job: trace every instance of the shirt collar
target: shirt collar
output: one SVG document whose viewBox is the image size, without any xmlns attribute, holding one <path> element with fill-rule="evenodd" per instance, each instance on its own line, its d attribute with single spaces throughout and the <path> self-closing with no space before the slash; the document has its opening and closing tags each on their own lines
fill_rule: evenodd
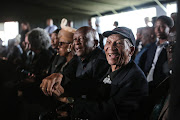
<svg viewBox="0 0 180 120">
<path fill-rule="evenodd" d="M 86 55 L 84 60 L 81 60 L 81 57 L 78 57 L 79 59 L 82 63 L 85 63 L 91 60 L 89 59 L 92 59 L 94 55 L 95 56 L 97 54 L 100 49 L 99 47 L 96 47 L 94 50 L 87 55 Z"/>
<path fill-rule="evenodd" d="M 159 38 L 157 38 L 156 45 L 160 47 L 164 47 L 168 44 L 167 41 L 164 41 L 161 45 L 159 42 Z"/>
</svg>

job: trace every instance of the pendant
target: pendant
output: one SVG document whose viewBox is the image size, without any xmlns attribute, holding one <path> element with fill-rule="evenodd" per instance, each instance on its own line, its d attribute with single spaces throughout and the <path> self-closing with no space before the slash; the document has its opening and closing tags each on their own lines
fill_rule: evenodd
<svg viewBox="0 0 180 120">
<path fill-rule="evenodd" d="M 104 77 L 103 83 L 106 84 L 111 84 L 112 82 L 110 78 L 110 75 L 108 75 L 105 79 Z"/>
</svg>

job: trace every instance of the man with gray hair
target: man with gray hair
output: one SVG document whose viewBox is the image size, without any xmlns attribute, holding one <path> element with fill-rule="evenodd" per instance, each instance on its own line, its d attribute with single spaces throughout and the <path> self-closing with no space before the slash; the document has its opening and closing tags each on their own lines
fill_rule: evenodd
<svg viewBox="0 0 180 120">
<path fill-rule="evenodd" d="M 29 69 L 28 71 L 34 76 L 31 76 L 31 79 L 33 79 L 33 81 L 38 79 L 38 81 L 42 79 L 42 75 L 46 74 L 45 73 L 45 71 L 49 65 L 53 54 L 52 53 L 49 49 L 50 45 L 51 45 L 51 41 L 49 35 L 41 28 L 36 28 L 32 30 L 31 30 L 28 36 L 28 40 L 30 49 L 31 50 L 35 53 L 35 55 L 30 66 L 29 65 Z"/>
</svg>

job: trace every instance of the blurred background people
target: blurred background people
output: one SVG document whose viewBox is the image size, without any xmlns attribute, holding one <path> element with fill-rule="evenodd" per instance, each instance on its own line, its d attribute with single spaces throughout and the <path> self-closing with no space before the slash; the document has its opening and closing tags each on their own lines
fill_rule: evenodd
<svg viewBox="0 0 180 120">
<path fill-rule="evenodd" d="M 58 34 L 60 30 L 61 29 L 56 29 L 51 35 L 51 44 L 52 48 L 58 50 Z"/>
<path fill-rule="evenodd" d="M 8 40 L 8 52 L 7 57 L 8 61 L 12 63 L 17 65 L 22 64 L 23 60 L 22 62 L 23 59 L 22 58 L 23 50 L 20 45 L 20 35 L 17 35 L 16 38 Z"/>
<path fill-rule="evenodd" d="M 20 45 L 22 45 L 22 42 L 25 41 L 25 37 L 26 33 L 30 31 L 31 27 L 30 29 L 30 24 L 27 22 L 25 21 L 21 23 L 21 34 L 20 32 L 21 38 Z"/>
<path fill-rule="evenodd" d="M 114 21 L 113 25 L 116 29 L 118 26 L 118 22 L 116 21 Z"/>
<path fill-rule="evenodd" d="M 0 59 L 3 59 L 3 56 L 5 58 L 7 54 L 7 47 L 3 45 L 3 41 L 0 37 Z"/>
<path fill-rule="evenodd" d="M 45 30 L 50 36 L 52 33 L 53 32 L 58 28 L 57 26 L 53 24 L 53 19 L 49 18 L 49 20 L 48 18 L 46 22 L 47 26 L 45 29 Z"/>
<path fill-rule="evenodd" d="M 171 17 L 174 22 L 174 26 L 170 29 L 170 36 L 173 37 L 173 36 L 176 37 L 176 33 L 177 19 L 177 13 L 171 13 Z M 175 37 L 175 39 L 176 39 L 176 38 Z"/>
<path fill-rule="evenodd" d="M 136 51 L 139 52 L 142 48 L 141 36 L 142 34 L 142 27 L 141 27 L 137 29 L 136 36 L 136 43 L 135 48 L 136 46 Z"/>
<path fill-rule="evenodd" d="M 88 20 L 88 26 L 92 28 L 92 22 L 90 17 Z"/>
<path fill-rule="evenodd" d="M 154 89 L 163 79 L 167 77 L 167 75 L 164 70 L 167 63 L 167 53 L 165 47 L 167 44 L 168 36 L 170 32 L 170 30 L 173 26 L 174 25 L 173 20 L 169 17 L 165 16 L 161 16 L 157 18 L 155 24 L 155 34 L 157 38 L 157 42 L 153 43 L 146 53 L 147 55 L 145 64 L 144 68 L 143 72 L 144 70 L 145 75 L 147 75 L 147 79 L 149 83 L 149 87 L 150 91 Z"/>
<path fill-rule="evenodd" d="M 152 21 L 149 17 L 145 17 L 144 19 L 146 27 L 151 27 L 152 26 L 152 22 L 150 21 Z"/>
<path fill-rule="evenodd" d="M 156 36 L 155 38 L 154 28 L 152 27 L 145 27 L 141 28 L 141 43 L 142 47 L 140 51 L 137 52 L 139 53 L 137 53 L 134 61 L 138 66 L 139 64 L 139 66 L 141 69 L 143 65 L 144 67 L 144 62 L 146 61 L 146 57 L 142 55 L 150 48 L 148 47 L 150 47 L 152 43 L 154 43 L 156 39 L 155 40 Z"/>
</svg>

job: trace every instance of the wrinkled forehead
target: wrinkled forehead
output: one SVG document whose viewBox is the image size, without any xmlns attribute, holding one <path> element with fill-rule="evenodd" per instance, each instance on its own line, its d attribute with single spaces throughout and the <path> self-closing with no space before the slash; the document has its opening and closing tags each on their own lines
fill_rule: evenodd
<svg viewBox="0 0 180 120">
<path fill-rule="evenodd" d="M 156 27 L 158 25 L 164 25 L 168 26 L 167 23 L 164 22 L 164 21 L 160 19 L 156 21 L 155 23 Z"/>
<path fill-rule="evenodd" d="M 86 36 L 89 31 L 90 30 L 83 28 L 81 28 L 77 30 L 74 34 L 76 36 Z"/>
</svg>

